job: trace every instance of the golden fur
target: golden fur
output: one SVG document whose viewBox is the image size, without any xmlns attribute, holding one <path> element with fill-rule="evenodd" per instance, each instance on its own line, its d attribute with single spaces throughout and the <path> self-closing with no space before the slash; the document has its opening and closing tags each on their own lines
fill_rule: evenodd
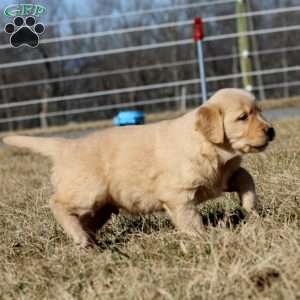
<svg viewBox="0 0 300 300">
<path fill-rule="evenodd" d="M 197 234 L 201 229 L 201 220 L 195 208 L 196 204 L 220 195 L 223 191 L 235 191 L 239 194 L 243 208 L 247 211 L 254 210 L 256 201 L 255 186 L 251 175 L 244 169 L 240 167 L 241 157 L 244 153 L 262 151 L 274 136 L 274 131 L 270 136 L 271 125 L 263 118 L 255 104 L 253 95 L 238 89 L 224 89 L 217 92 L 207 103 L 177 119 L 146 125 L 113 128 L 93 133 L 83 138 L 72 140 L 57 138 L 48 138 L 9 136 L 2 140 L 7 144 L 24 147 L 51 157 L 53 161 L 52 183 L 54 188 L 54 194 L 51 200 L 51 208 L 57 220 L 76 243 L 86 246 L 92 241 L 97 230 L 120 208 L 132 213 L 149 213 L 165 209 L 178 229 L 191 234 Z"/>
</svg>

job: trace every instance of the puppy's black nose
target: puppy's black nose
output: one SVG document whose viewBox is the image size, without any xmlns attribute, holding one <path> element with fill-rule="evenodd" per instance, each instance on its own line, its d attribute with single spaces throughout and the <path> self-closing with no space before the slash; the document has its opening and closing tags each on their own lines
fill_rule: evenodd
<svg viewBox="0 0 300 300">
<path fill-rule="evenodd" d="M 275 135 L 275 131 L 273 127 L 269 127 L 266 132 L 267 135 L 270 141 L 272 141 L 274 139 Z"/>
</svg>

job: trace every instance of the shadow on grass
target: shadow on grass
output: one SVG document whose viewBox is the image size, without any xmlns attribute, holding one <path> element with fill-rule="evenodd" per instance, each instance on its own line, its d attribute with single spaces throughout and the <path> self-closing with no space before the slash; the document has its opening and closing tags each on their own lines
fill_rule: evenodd
<svg viewBox="0 0 300 300">
<path fill-rule="evenodd" d="M 174 229 L 174 227 L 169 219 L 164 216 L 157 216 L 153 215 L 147 216 L 121 216 L 117 216 L 112 224 L 108 224 L 100 231 L 96 247 L 101 251 L 110 250 L 113 252 L 117 252 L 121 255 L 127 257 L 129 256 L 121 251 L 121 250 L 128 242 L 142 234 L 150 235 L 156 232 Z M 200 216 L 205 227 L 212 226 L 216 227 L 219 226 L 225 226 L 233 229 L 245 220 L 245 216 L 240 208 L 238 208 L 228 214 L 224 209 L 218 209 L 217 211 L 209 212 Z"/>
<path fill-rule="evenodd" d="M 206 214 L 202 215 L 202 221 L 205 226 L 214 226 L 214 227 L 218 226 L 222 224 L 224 227 L 224 225 L 229 228 L 233 228 L 233 229 L 243 222 L 244 222 L 245 219 L 245 215 L 242 210 L 243 209 L 237 208 L 229 214 L 223 209 L 217 209 L 219 210 L 213 212 L 209 212 Z"/>
<path fill-rule="evenodd" d="M 128 242 L 142 234 L 144 235 L 148 235 L 164 230 L 170 229 L 174 229 L 174 227 L 168 218 L 160 216 L 151 215 L 147 216 L 130 216 L 118 215 L 112 223 L 106 225 L 101 229 L 97 243 L 96 247 L 101 251 L 109 250 L 117 252 L 122 255 L 129 257 L 125 254 L 120 251 Z"/>
</svg>

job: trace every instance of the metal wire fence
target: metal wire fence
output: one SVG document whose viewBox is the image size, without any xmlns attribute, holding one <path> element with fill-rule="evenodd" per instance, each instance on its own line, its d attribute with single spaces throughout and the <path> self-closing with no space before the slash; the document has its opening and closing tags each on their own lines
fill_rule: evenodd
<svg viewBox="0 0 300 300">
<path fill-rule="evenodd" d="M 200 79 L 198 75 L 196 51 L 192 35 L 193 15 L 199 14 L 204 7 L 217 8 L 213 16 L 203 15 L 206 30 L 205 43 L 205 63 L 207 67 L 207 83 L 210 94 L 220 87 L 243 87 L 242 79 L 246 76 L 250 76 L 254 82 L 250 89 L 261 98 L 291 97 L 300 93 L 300 82 L 297 78 L 300 70 L 299 20 L 300 14 L 300 6 L 287 5 L 283 7 L 249 9 L 244 13 L 236 13 L 236 0 L 215 0 L 207 2 L 198 2 L 182 5 L 136 11 L 115 15 L 104 15 L 85 18 L 76 18 L 48 23 L 49 29 L 68 24 L 72 24 L 80 27 L 91 22 L 99 22 L 94 31 L 42 38 L 34 54 L 30 50 L 12 49 L 8 42 L 0 44 L 0 71 L 2 75 L 0 83 L 0 130 L 11 130 L 19 128 L 65 124 L 71 121 L 83 121 L 110 118 L 120 109 L 133 108 L 142 108 L 150 112 L 182 108 L 182 102 L 189 107 L 201 103 Z M 136 19 L 148 16 L 154 17 L 162 12 L 172 15 L 172 21 L 136 25 L 138 23 L 128 21 L 132 16 Z M 101 21 L 115 18 L 126 18 L 126 27 L 101 30 Z M 252 38 L 249 49 L 239 49 L 238 40 L 242 37 Z M 251 69 L 245 71 L 240 67 L 241 61 L 245 56 L 254 61 Z M 237 30 L 236 21 L 243 17 L 250 26 L 243 32 Z M 189 11 L 183 20 L 177 12 L 200 9 L 200 11 Z M 9 41 L 3 32 L 3 40 Z M 59 32 L 51 29 L 51 34 Z"/>
</svg>

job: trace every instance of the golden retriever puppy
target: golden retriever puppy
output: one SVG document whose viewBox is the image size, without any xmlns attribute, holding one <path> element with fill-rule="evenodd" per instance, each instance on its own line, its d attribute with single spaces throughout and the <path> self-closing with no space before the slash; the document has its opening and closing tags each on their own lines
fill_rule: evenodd
<svg viewBox="0 0 300 300">
<path fill-rule="evenodd" d="M 242 154 L 262 151 L 275 136 L 275 132 L 270 123 L 263 118 L 252 94 L 240 89 L 222 89 L 213 95 L 205 104 L 178 118 L 153 124 L 112 128 L 93 133 L 83 138 L 70 140 L 61 138 L 48 138 L 17 136 L 8 136 L 3 139 L 4 143 L 20 147 L 25 147 L 50 157 L 53 162 L 52 182 L 54 189 L 54 194 L 51 200 L 51 208 L 55 217 L 67 234 L 73 238 L 76 243 L 84 247 L 90 244 L 99 228 L 120 208 L 134 214 L 147 213 L 163 210 L 167 212 L 178 229 L 190 234 L 197 234 L 201 229 L 201 221 L 196 209 L 197 204 L 220 195 L 224 191 L 238 192 L 243 208 L 247 211 L 255 210 L 256 197 L 254 180 L 244 168 L 240 167 Z"/>
</svg>

